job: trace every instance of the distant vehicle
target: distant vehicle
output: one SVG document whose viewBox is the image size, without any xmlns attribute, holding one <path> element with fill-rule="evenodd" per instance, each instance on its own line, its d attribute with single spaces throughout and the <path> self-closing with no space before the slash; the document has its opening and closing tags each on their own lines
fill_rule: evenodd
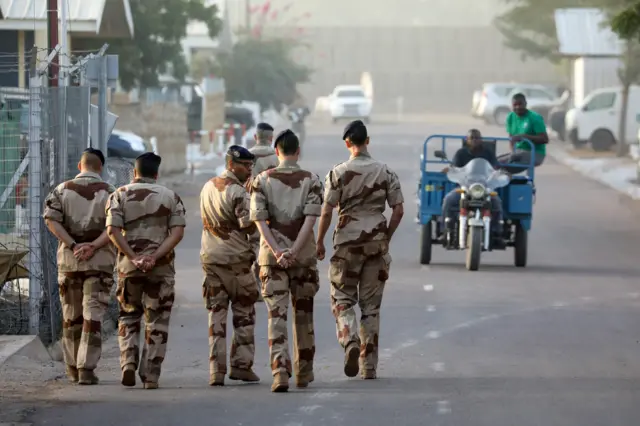
<svg viewBox="0 0 640 426">
<path fill-rule="evenodd" d="M 581 105 L 568 111 L 565 117 L 565 133 L 571 143 L 575 146 L 581 146 L 589 142 L 595 151 L 605 151 L 611 149 L 617 142 L 620 136 L 618 129 L 622 106 L 622 88 L 618 86 L 598 89 L 591 92 L 587 95 Z M 637 113 L 640 109 L 640 86 L 630 86 L 626 123 L 626 143 L 630 144 L 634 143 L 634 138 L 638 134 L 640 117 Z"/>
<path fill-rule="evenodd" d="M 546 118 L 550 109 L 558 103 L 558 96 L 555 90 L 551 90 L 542 85 L 536 84 L 502 83 L 484 83 L 482 89 L 474 92 L 472 100 L 472 108 L 471 112 L 472 116 L 483 119 L 489 124 L 495 124 L 502 126 L 505 124 L 507 115 L 511 112 L 511 97 L 518 92 L 523 93 L 527 99 L 528 107 L 533 110 L 541 114 Z"/>
<path fill-rule="evenodd" d="M 152 151 L 151 144 L 147 142 L 141 137 L 133 133 L 114 129 L 109 137 L 107 147 L 107 167 L 106 165 L 107 182 L 117 187 L 130 183 L 133 176 L 133 169 L 136 157 L 145 152 Z"/>
<path fill-rule="evenodd" d="M 372 100 L 365 95 L 364 87 L 358 85 L 338 85 L 329 97 L 329 111 L 334 124 L 341 119 L 361 119 L 367 124 L 370 120 L 370 116 L 372 108 Z"/>
</svg>

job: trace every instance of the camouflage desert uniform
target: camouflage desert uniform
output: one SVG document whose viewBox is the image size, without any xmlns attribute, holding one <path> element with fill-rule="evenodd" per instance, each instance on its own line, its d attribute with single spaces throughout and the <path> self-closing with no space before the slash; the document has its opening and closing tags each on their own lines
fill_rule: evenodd
<svg viewBox="0 0 640 426">
<path fill-rule="evenodd" d="M 119 320 L 119 329 L 120 363 L 122 368 L 129 364 L 138 369 L 141 379 L 145 382 L 157 383 L 161 372 L 161 365 L 165 357 L 171 312 L 174 300 L 175 269 L 174 264 L 175 252 L 170 252 L 164 258 L 157 260 L 153 269 L 146 273 L 142 272 L 122 253 L 118 253 L 117 265 L 119 277 L 118 281 L 117 296 L 120 307 Z M 106 207 L 107 217 L 107 225 L 123 229 L 127 242 L 137 255 L 151 255 L 168 236 L 168 230 L 174 227 L 186 226 L 184 206 L 180 197 L 171 190 L 158 184 L 153 179 L 139 178 L 120 188 L 110 197 Z M 142 354 L 138 353 L 141 327 L 141 319 L 144 312 L 146 329 Z"/>
<path fill-rule="evenodd" d="M 338 207 L 338 221 L 334 235 L 334 254 L 330 260 L 329 278 L 331 282 L 331 296 L 332 310 L 336 319 L 337 337 L 342 347 L 346 348 L 351 344 L 360 344 L 360 360 L 362 371 L 376 369 L 378 360 L 379 315 L 385 283 L 388 277 L 391 258 L 388 252 L 387 221 L 383 214 L 386 202 L 391 207 L 404 202 L 399 180 L 396 174 L 384 164 L 373 159 L 367 154 L 359 154 L 336 166 L 327 174 L 325 185 L 325 202 Z M 353 307 L 358 302 L 361 312 L 360 336 L 356 316 Z"/>
<path fill-rule="evenodd" d="M 248 150 L 256 156 L 255 164 L 252 170 L 253 176 L 257 176 L 264 171 L 275 167 L 278 165 L 279 161 L 274 149 L 269 145 L 258 143 L 253 147 Z"/>
<path fill-rule="evenodd" d="M 209 314 L 209 357 L 211 374 L 219 373 L 226 374 L 226 337 L 228 306 L 231 301 L 234 329 L 231 350 L 230 364 L 232 369 L 250 370 L 253 365 L 255 351 L 254 332 L 256 316 L 254 305 L 258 297 L 258 291 L 251 268 L 255 258 L 255 253 L 248 236 L 256 229 L 254 223 L 250 221 L 249 215 L 250 197 L 240 180 L 231 171 L 224 171 L 221 175 L 212 179 L 205 184 L 201 193 L 200 204 L 203 227 L 200 258 L 205 275 L 203 287 L 203 295 Z"/>
<path fill-rule="evenodd" d="M 279 164 L 279 160 L 272 145 L 264 144 L 259 142 L 253 147 L 248 150 L 255 155 L 256 159 L 252 171 L 253 177 L 257 176 L 264 171 L 275 167 Z M 256 256 L 257 257 L 259 251 L 260 237 L 259 232 L 257 232 L 252 236 L 251 241 L 255 248 Z M 252 266 L 258 285 L 260 287 L 259 270 L 259 266 L 257 260 Z M 249 184 L 248 190 L 250 190 L 250 181 Z"/>
<path fill-rule="evenodd" d="M 315 350 L 315 339 L 313 319 L 313 301 L 319 287 L 315 238 L 313 234 L 297 256 L 296 263 L 286 270 L 278 266 L 277 261 L 266 242 L 262 239 L 258 261 L 260 268 L 260 277 L 263 286 L 262 293 L 268 309 L 268 335 L 270 350 L 270 360 L 273 375 L 286 372 L 291 378 L 292 368 L 288 348 L 287 317 L 290 292 L 294 318 L 293 333 L 294 370 L 297 377 L 303 379 L 312 375 Z M 254 178 L 251 190 L 251 221 L 267 221 L 275 239 L 282 249 L 290 248 L 295 241 L 304 222 L 306 216 L 319 216 L 321 212 L 322 198 L 322 184 L 317 176 L 300 168 L 296 162 L 284 161 L 277 167 L 266 171 Z"/>
<path fill-rule="evenodd" d="M 63 316 L 62 345 L 65 363 L 70 366 L 86 370 L 94 370 L 101 356 L 102 341 L 101 334 L 103 317 L 107 309 L 110 297 L 110 291 L 114 283 L 115 250 L 111 243 L 97 250 L 91 258 L 85 261 L 78 260 L 70 248 L 59 241 L 57 255 L 59 290 Z M 77 244 L 92 242 L 100 236 L 105 229 L 105 207 L 110 194 L 116 190 L 113 186 L 103 181 L 98 174 L 87 172 L 79 174 L 73 179 L 57 186 L 45 199 L 44 219 L 60 222 Z"/>
</svg>

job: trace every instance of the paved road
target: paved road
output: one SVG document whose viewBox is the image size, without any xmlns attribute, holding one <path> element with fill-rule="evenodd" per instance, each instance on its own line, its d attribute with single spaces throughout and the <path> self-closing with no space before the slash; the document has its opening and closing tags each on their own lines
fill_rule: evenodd
<svg viewBox="0 0 640 426">
<path fill-rule="evenodd" d="M 26 420 L 38 425 L 167 425 L 198 424 L 307 426 L 368 425 L 543 426 L 552 425 L 600 426 L 637 425 L 640 417 L 640 288 L 637 249 L 640 236 L 636 213 L 612 191 L 582 177 L 551 160 L 540 170 L 534 228 L 530 238 L 529 267 L 515 270 L 512 251 L 484 255 L 480 272 L 467 272 L 463 267 L 463 253 L 446 253 L 435 248 L 432 266 L 422 267 L 417 263 L 418 237 L 413 200 L 422 135 L 435 132 L 464 132 L 469 124 L 453 122 L 416 124 L 404 127 L 384 123 L 371 125 L 373 156 L 385 160 L 399 173 L 407 203 L 405 219 L 392 243 L 393 263 L 382 310 L 381 363 L 377 382 L 345 378 L 342 373 L 342 353 L 335 339 L 334 322 L 330 312 L 326 261 L 320 264 L 323 285 L 316 302 L 316 380 L 306 391 L 293 389 L 287 394 L 270 394 L 270 376 L 267 364 L 266 317 L 264 306 L 258 306 L 257 371 L 264 381 L 257 385 L 228 385 L 223 388 L 208 388 L 207 320 L 201 297 L 201 274 L 198 258 L 201 225 L 191 198 L 187 234 L 178 253 L 177 301 L 160 390 L 124 389 L 118 384 L 117 351 L 112 342 L 107 348 L 100 372 L 101 387 L 75 387 L 62 383 L 53 385 L 53 397 L 41 403 Z M 324 177 L 329 167 L 347 157 L 339 137 L 340 127 L 318 127 L 306 147 L 303 165 Z"/>
</svg>

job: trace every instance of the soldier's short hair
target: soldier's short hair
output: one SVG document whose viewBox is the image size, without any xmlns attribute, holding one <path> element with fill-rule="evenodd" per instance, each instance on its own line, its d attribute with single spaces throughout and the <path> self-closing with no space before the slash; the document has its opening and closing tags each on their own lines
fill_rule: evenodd
<svg viewBox="0 0 640 426">
<path fill-rule="evenodd" d="M 152 178 L 158 175 L 159 169 L 161 162 L 161 157 L 152 152 L 145 152 L 136 158 L 135 164 L 135 168 L 138 173 L 141 177 Z"/>
<path fill-rule="evenodd" d="M 278 148 L 284 156 L 294 155 L 299 147 L 299 140 L 295 133 L 289 129 L 286 129 L 278 134 L 275 139 L 274 144 L 274 148 Z"/>
<path fill-rule="evenodd" d="M 86 148 L 83 152 L 81 159 L 89 155 L 93 155 L 97 157 L 102 165 L 104 166 L 105 162 L 105 158 L 104 155 L 101 150 L 93 148 L 89 147 L 91 148 Z"/>
<path fill-rule="evenodd" d="M 268 123 L 262 122 L 257 125 L 256 134 L 258 139 L 262 141 L 263 141 L 267 140 L 273 136 L 274 128 L 270 125 Z"/>
<path fill-rule="evenodd" d="M 349 123 L 345 128 L 343 134 L 343 140 L 349 139 L 351 143 L 357 146 L 361 146 L 364 145 L 368 136 L 367 129 L 364 123 L 360 120 L 356 120 Z"/>
</svg>

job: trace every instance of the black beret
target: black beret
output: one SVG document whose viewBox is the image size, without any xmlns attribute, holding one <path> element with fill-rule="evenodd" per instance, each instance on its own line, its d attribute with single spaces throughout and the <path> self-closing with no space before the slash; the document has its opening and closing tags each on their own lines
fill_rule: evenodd
<svg viewBox="0 0 640 426">
<path fill-rule="evenodd" d="M 351 122 L 346 126 L 344 130 L 342 139 L 345 140 L 355 131 L 358 130 L 363 129 L 365 133 L 365 138 L 366 136 L 366 127 L 364 123 L 360 120 L 356 120 Z"/>
<path fill-rule="evenodd" d="M 257 125 L 257 130 L 268 131 L 274 131 L 274 128 L 270 125 L 268 123 L 262 122 Z"/>
<path fill-rule="evenodd" d="M 288 129 L 281 131 L 274 139 L 274 147 L 277 147 L 278 143 L 292 136 L 296 137 L 295 133 L 289 129 Z"/>
<path fill-rule="evenodd" d="M 226 155 L 229 156 L 234 160 L 241 161 L 249 161 L 255 159 L 255 155 L 245 148 L 241 146 L 237 145 L 231 145 L 228 149 Z"/>
<path fill-rule="evenodd" d="M 149 161 L 157 165 L 161 165 L 161 157 L 152 152 L 145 152 L 136 158 L 136 161 Z"/>
<path fill-rule="evenodd" d="M 97 156 L 101 162 L 102 165 L 106 164 L 105 163 L 105 158 L 101 150 L 93 148 L 90 147 L 90 148 L 85 149 L 83 152 L 85 153 L 92 154 Z"/>
</svg>

